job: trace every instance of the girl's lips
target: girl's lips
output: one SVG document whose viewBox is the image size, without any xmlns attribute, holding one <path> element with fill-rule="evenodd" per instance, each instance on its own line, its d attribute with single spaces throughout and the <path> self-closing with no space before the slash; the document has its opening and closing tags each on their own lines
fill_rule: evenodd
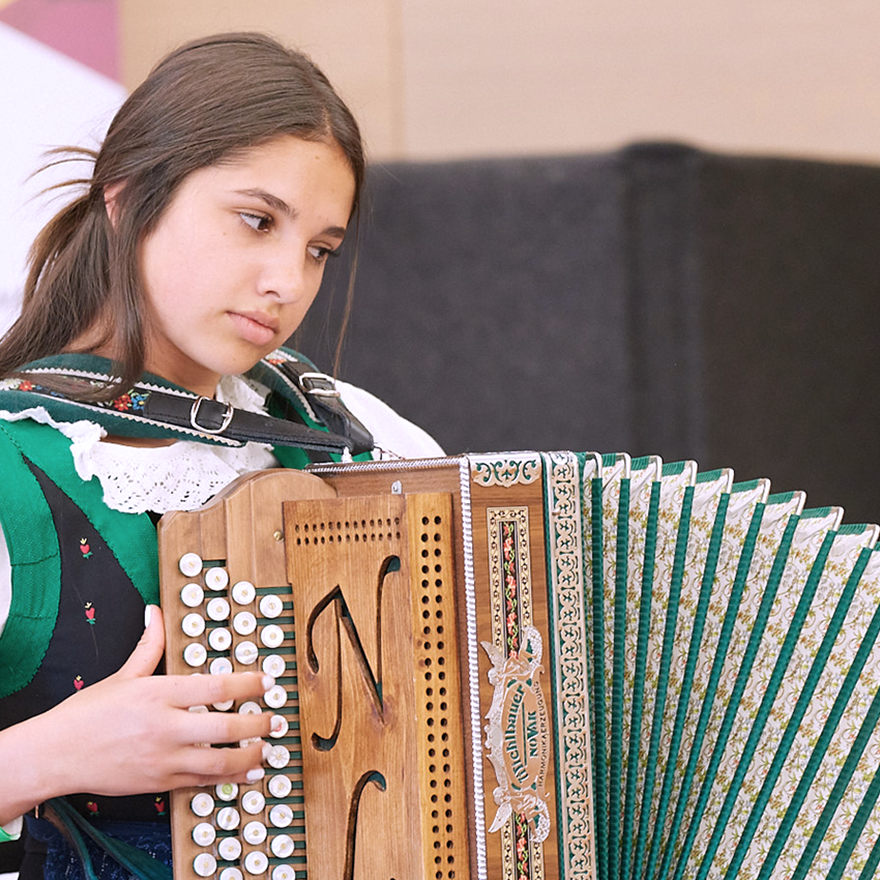
<svg viewBox="0 0 880 880">
<path fill-rule="evenodd" d="M 245 340 L 259 346 L 264 346 L 270 343 L 277 333 L 277 322 L 268 316 L 254 313 L 240 313 L 230 312 L 229 314 L 239 333 Z"/>
</svg>

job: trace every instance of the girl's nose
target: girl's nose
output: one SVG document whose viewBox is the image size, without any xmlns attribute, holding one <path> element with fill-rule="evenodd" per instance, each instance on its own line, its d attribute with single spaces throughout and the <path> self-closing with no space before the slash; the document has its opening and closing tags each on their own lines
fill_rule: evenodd
<svg viewBox="0 0 880 880">
<path fill-rule="evenodd" d="M 293 302 L 300 298 L 305 290 L 306 278 L 303 264 L 287 255 L 272 261 L 264 266 L 261 283 L 262 292 L 266 295 L 272 296 L 283 302 Z"/>
</svg>

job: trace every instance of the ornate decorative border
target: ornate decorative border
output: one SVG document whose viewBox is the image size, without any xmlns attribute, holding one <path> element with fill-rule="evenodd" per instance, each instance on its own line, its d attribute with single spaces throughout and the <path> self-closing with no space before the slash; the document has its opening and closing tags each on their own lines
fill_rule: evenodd
<svg viewBox="0 0 880 880">
<path fill-rule="evenodd" d="M 490 831 L 500 831 L 504 880 L 544 880 L 543 842 L 550 830 L 548 806 L 543 798 L 544 775 L 535 774 L 537 796 L 524 796 L 511 781 L 503 737 L 508 727 L 505 702 L 509 686 L 516 686 L 535 711 L 535 716 L 544 719 L 537 724 L 544 738 L 539 750 L 545 757 L 543 764 L 546 774 L 548 749 L 548 716 L 540 684 L 542 646 L 540 636 L 532 624 L 532 582 L 529 540 L 528 507 L 487 508 L 490 601 L 492 610 L 492 644 L 482 644 L 494 664 L 488 678 L 496 690 L 488 718 L 486 743 L 499 785 L 494 792 L 499 808 Z M 500 472 L 513 473 L 516 467 L 506 470 L 502 467 Z M 540 462 L 533 460 L 532 465 L 540 470 Z"/>
<path fill-rule="evenodd" d="M 532 624 L 531 572 L 528 537 L 529 533 L 528 507 L 487 508 L 490 592 L 493 612 L 493 644 L 498 649 L 515 652 L 519 650 L 519 629 Z"/>
<path fill-rule="evenodd" d="M 558 803 L 560 875 L 569 880 L 592 880 L 596 875 L 592 799 L 590 714 L 589 705 L 588 621 L 585 607 L 581 491 L 582 481 L 599 475 L 599 459 L 587 458 L 586 465 L 596 471 L 582 476 L 578 457 L 571 453 L 548 453 L 541 456 L 544 460 L 549 602 L 551 614 L 550 633 L 552 648 L 556 719 L 556 778 Z"/>
<path fill-rule="evenodd" d="M 474 483 L 481 486 L 498 486 L 507 487 L 517 484 L 527 484 L 535 482 L 541 478 L 541 465 L 538 456 L 534 453 L 524 453 L 514 454 L 510 453 L 501 458 L 485 456 L 470 456 L 471 468 L 471 478 Z"/>
</svg>

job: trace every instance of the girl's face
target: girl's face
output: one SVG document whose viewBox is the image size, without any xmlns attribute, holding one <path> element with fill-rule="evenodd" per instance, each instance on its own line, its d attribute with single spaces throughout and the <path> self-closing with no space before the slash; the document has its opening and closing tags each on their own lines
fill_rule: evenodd
<svg viewBox="0 0 880 880">
<path fill-rule="evenodd" d="M 317 293 L 328 256 L 341 246 L 353 204 L 355 183 L 350 164 L 337 144 L 307 141 L 286 134 L 252 149 L 236 160 L 196 170 L 183 180 L 154 230 L 142 241 L 139 254 L 148 305 L 146 369 L 210 398 L 221 375 L 242 373 L 286 340 L 300 324 Z"/>
</svg>

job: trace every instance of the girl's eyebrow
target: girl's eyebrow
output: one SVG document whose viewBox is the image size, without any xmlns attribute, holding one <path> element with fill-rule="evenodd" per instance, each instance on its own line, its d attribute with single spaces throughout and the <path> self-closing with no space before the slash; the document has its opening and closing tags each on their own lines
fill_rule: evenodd
<svg viewBox="0 0 880 880">
<path fill-rule="evenodd" d="M 269 207 L 292 218 L 295 216 L 295 211 L 281 198 L 271 193 L 260 188 L 250 188 L 233 191 L 237 194 L 248 197 L 256 198 L 262 201 Z"/>
<path fill-rule="evenodd" d="M 271 193 L 260 188 L 246 188 L 248 189 L 234 190 L 235 194 L 258 199 L 263 202 L 270 208 L 291 218 L 295 218 L 297 212 L 281 198 Z M 342 239 L 345 237 L 346 231 L 345 227 L 333 226 L 324 230 L 325 234 Z"/>
</svg>

